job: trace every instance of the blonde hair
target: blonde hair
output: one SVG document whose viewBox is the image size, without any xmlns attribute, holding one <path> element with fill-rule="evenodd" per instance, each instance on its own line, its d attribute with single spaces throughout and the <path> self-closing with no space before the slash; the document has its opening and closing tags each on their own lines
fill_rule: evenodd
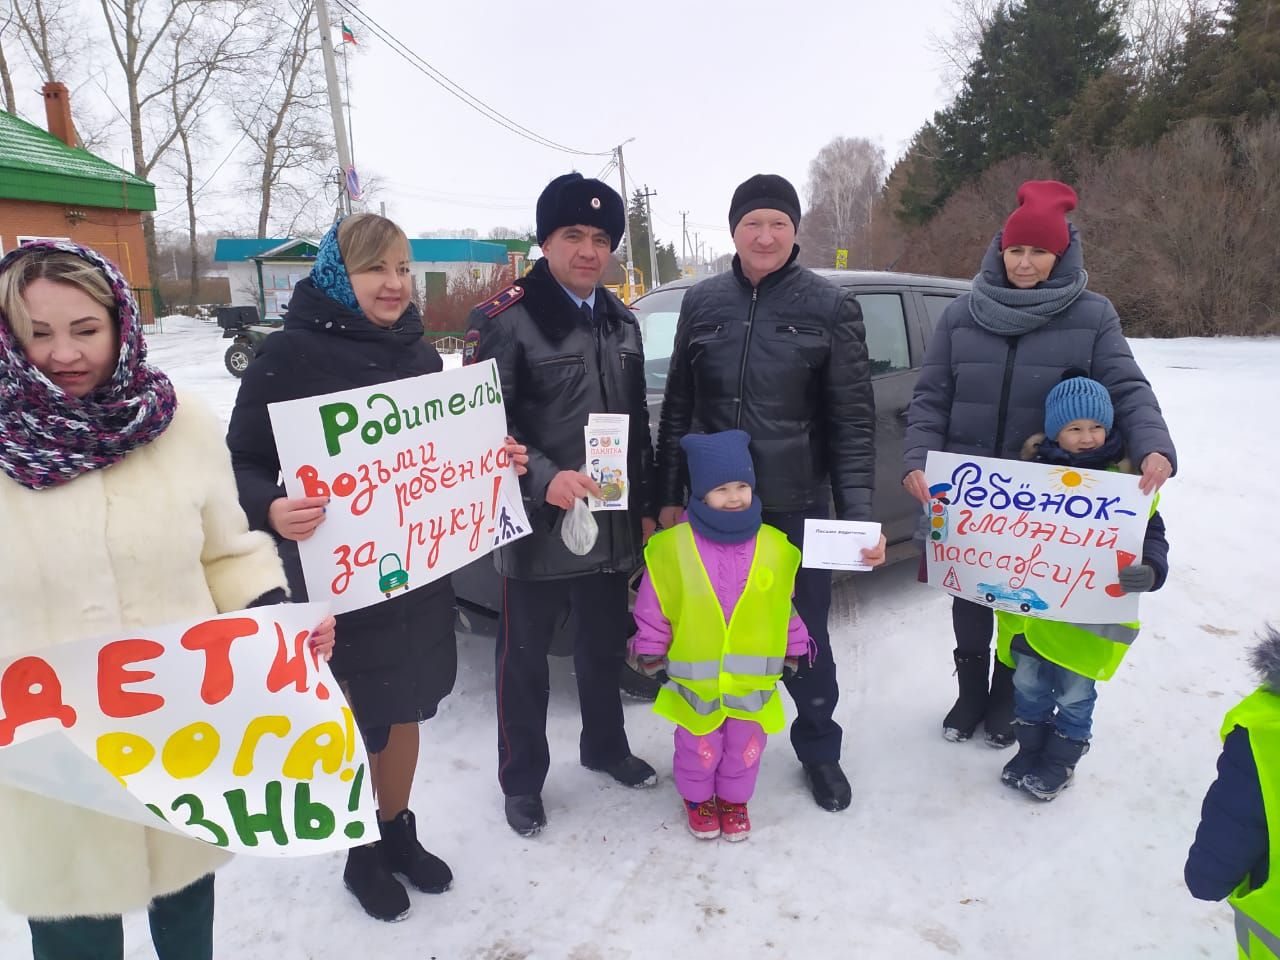
<svg viewBox="0 0 1280 960">
<path fill-rule="evenodd" d="M 74 287 L 87 295 L 106 310 L 114 326 L 119 327 L 117 302 L 107 278 L 99 268 L 92 263 L 72 253 L 54 250 L 37 250 L 19 258 L 0 275 L 0 316 L 8 325 L 18 342 L 24 344 L 32 338 L 33 323 L 24 298 L 25 291 L 32 282 L 41 279 Z"/>
<path fill-rule="evenodd" d="M 408 237 L 399 226 L 390 220 L 375 214 L 361 213 L 349 216 L 340 223 L 337 234 L 338 244 L 348 275 L 369 270 L 379 262 L 388 248 L 397 243 L 402 246 L 406 259 L 412 259 Z"/>
</svg>

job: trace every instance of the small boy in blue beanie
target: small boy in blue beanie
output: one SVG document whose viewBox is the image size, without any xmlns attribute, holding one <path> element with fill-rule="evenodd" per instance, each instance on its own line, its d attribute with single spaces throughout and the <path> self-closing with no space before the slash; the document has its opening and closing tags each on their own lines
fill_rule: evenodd
<svg viewBox="0 0 1280 960">
<path fill-rule="evenodd" d="M 1046 620 L 997 611 L 997 654 L 1014 672 L 1015 734 L 1020 750 L 1002 769 L 1001 783 L 1049 802 L 1072 782 L 1075 766 L 1089 747 L 1097 681 L 1111 678 L 1138 633 L 1139 624 L 1087 625 Z M 1045 400 L 1045 433 L 1028 438 L 1022 449 L 1023 459 L 1081 468 L 1135 473 L 1125 456 L 1123 437 L 1113 430 L 1114 406 L 1104 385 L 1070 370 L 1050 392 Z M 1141 561 L 1119 570 L 1119 588 L 1127 593 L 1155 591 L 1164 584 L 1168 571 L 1168 547 L 1163 520 L 1157 511 L 1155 498 L 1146 530 Z"/>
<path fill-rule="evenodd" d="M 651 537 L 645 549 L 646 567 L 634 609 L 637 631 L 632 641 L 632 662 L 644 673 L 665 679 L 653 709 L 676 724 L 673 778 L 685 805 L 690 832 L 698 839 L 746 840 L 751 830 L 746 803 L 753 794 L 767 734 L 782 731 L 785 717 L 776 685 L 785 670 L 793 670 L 810 645 L 809 633 L 791 603 L 801 555 L 781 531 L 762 523 L 761 502 L 753 496 L 755 477 L 746 431 L 731 430 L 709 435 L 689 434 L 680 441 L 688 462 L 691 495 L 684 521 Z"/>
</svg>

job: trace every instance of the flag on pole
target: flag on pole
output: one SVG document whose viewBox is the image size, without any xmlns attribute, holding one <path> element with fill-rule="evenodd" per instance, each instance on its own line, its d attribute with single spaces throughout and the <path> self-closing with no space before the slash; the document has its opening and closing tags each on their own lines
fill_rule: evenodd
<svg viewBox="0 0 1280 960">
<path fill-rule="evenodd" d="M 353 33 L 347 25 L 343 21 L 341 24 L 341 41 L 344 43 L 350 43 L 354 45 L 358 45 Z"/>
</svg>

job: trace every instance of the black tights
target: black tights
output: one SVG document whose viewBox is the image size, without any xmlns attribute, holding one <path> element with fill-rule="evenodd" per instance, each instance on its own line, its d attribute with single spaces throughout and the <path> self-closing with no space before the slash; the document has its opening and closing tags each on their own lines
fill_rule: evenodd
<svg viewBox="0 0 1280 960">
<path fill-rule="evenodd" d="M 991 608 L 962 599 L 958 597 L 953 597 L 952 618 L 956 644 L 956 654 L 964 656 L 989 656 L 994 626 L 994 612 Z"/>
</svg>

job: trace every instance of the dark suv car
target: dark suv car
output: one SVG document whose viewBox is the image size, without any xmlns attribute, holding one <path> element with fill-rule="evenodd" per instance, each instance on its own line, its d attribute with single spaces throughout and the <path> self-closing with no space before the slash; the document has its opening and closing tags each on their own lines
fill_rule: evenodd
<svg viewBox="0 0 1280 960">
<path fill-rule="evenodd" d="M 880 521 L 889 545 L 888 562 L 916 555 L 911 542 L 921 512 L 918 503 L 902 488 L 903 437 L 907 413 L 924 351 L 938 317 L 953 299 L 969 290 L 969 281 L 898 273 L 818 270 L 819 274 L 853 291 L 863 313 L 876 405 L 876 484 L 872 515 Z M 696 280 L 688 279 L 669 283 L 637 299 L 631 306 L 640 323 L 644 346 L 651 427 L 655 439 L 681 300 Z M 501 588 L 491 557 L 484 557 L 453 574 L 462 629 L 489 633 L 495 629 Z M 569 646 L 556 640 L 552 652 L 569 653 Z"/>
</svg>

